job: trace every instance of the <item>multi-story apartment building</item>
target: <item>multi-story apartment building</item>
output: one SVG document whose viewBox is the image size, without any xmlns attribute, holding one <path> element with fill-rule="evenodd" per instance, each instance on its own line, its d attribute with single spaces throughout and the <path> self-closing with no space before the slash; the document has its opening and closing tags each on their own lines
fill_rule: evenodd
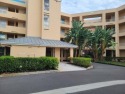
<svg viewBox="0 0 125 94">
<path fill-rule="evenodd" d="M 107 48 L 106 51 L 105 56 L 110 56 L 125 57 L 125 5 L 124 5 L 122 6 L 121 6 L 117 8 L 105 10 L 95 11 L 82 13 L 74 14 L 69 15 L 69 14 L 62 13 L 61 16 L 61 21 L 63 25 L 61 25 L 61 39 L 63 39 L 65 34 L 64 33 L 68 31 L 71 27 L 71 21 L 74 20 L 82 21 L 84 23 L 84 27 L 90 29 L 88 30 L 94 31 L 97 26 L 100 27 L 104 28 L 106 27 L 107 29 L 112 28 L 115 30 L 115 34 L 112 36 L 116 43 L 117 43 L 115 49 L 113 48 Z"/>
<path fill-rule="evenodd" d="M 60 41 L 61 40 L 65 37 L 65 33 L 72 27 L 72 20 L 78 20 L 84 22 L 84 27 L 92 30 L 92 32 L 95 28 L 97 26 L 109 28 L 114 28 L 114 29 L 116 33 L 117 34 L 113 35 L 113 39 L 117 42 L 116 49 L 108 48 L 106 52 L 106 56 L 107 55 L 125 56 L 125 11 L 125 5 L 118 8 L 108 10 L 104 10 L 91 12 L 75 14 L 70 14 L 62 13 L 61 10 L 61 0 L 0 0 L 0 40 L 4 40 L 0 42 L 1 47 L 0 48 L 0 55 L 11 55 L 17 57 L 33 57 L 50 56 L 54 56 L 58 58 L 58 59 L 65 60 L 69 57 L 73 57 L 73 48 L 76 48 L 77 46 Z"/>
<path fill-rule="evenodd" d="M 66 57 L 73 57 L 73 48 L 76 48 L 77 46 L 64 42 L 60 41 L 60 30 L 61 8 L 61 4 L 60 0 L 0 0 L 0 39 L 4 41 L 2 41 L 0 42 L 1 46 L 0 51 L 0 55 L 9 55 L 17 57 L 34 57 L 49 56 L 53 56 L 58 58 L 59 59 L 64 56 L 63 49 L 67 49 L 68 51 L 68 56 Z M 60 59 L 63 60 L 63 59 L 64 58 Z"/>
</svg>

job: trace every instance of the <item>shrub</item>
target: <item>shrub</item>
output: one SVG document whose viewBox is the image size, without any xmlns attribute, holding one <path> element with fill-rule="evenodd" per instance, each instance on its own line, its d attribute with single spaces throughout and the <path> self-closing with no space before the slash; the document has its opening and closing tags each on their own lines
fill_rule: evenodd
<svg viewBox="0 0 125 94">
<path fill-rule="evenodd" d="M 80 57 L 76 57 L 71 60 L 73 60 L 73 64 L 87 68 L 87 67 L 91 66 L 92 62 L 91 64 L 91 58 L 84 58 Z"/>
<path fill-rule="evenodd" d="M 20 72 L 35 71 L 48 70 L 53 69 L 57 69 L 58 67 L 59 62 L 57 58 L 52 57 L 48 57 L 34 58 L 22 58 L 6 57 L 0 57 L 0 73 L 13 72 Z"/>
</svg>

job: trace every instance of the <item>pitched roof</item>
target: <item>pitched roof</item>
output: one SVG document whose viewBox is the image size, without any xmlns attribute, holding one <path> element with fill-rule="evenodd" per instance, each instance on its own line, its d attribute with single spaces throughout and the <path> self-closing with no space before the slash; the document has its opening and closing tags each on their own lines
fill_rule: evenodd
<svg viewBox="0 0 125 94">
<path fill-rule="evenodd" d="M 24 37 L 22 38 L 18 38 L 14 39 L 4 40 L 0 41 L 0 44 L 3 45 L 18 45 L 33 46 L 37 46 L 48 47 L 52 47 L 67 48 L 77 48 L 77 46 L 69 43 L 60 41 L 58 40 L 54 40 L 42 39 L 39 37 Z"/>
</svg>

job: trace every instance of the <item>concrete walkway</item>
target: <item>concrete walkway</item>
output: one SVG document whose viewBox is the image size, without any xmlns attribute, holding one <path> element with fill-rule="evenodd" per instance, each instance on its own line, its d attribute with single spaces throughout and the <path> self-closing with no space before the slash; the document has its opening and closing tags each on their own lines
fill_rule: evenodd
<svg viewBox="0 0 125 94">
<path fill-rule="evenodd" d="M 59 65 L 59 71 L 65 71 L 63 72 L 68 71 L 77 71 L 86 70 L 86 68 L 81 67 L 69 64 L 66 62 L 61 62 Z"/>
</svg>

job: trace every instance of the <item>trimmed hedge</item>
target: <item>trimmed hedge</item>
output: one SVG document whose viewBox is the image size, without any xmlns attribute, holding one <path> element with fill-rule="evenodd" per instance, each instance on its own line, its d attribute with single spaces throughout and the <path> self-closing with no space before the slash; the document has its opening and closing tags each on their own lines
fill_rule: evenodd
<svg viewBox="0 0 125 94">
<path fill-rule="evenodd" d="M 76 65 L 81 66 L 86 68 L 91 66 L 92 65 L 91 60 L 91 58 L 87 58 L 79 57 L 74 57 L 76 58 L 72 58 L 72 63 Z"/>
<path fill-rule="evenodd" d="M 6 56 L 2 56 L 4 57 L 0 57 L 0 73 L 4 73 L 11 72 L 9 73 L 16 72 L 22 72 L 37 71 L 46 70 L 57 69 L 58 67 L 59 62 L 57 58 L 52 57 L 48 57 L 34 58 L 17 58 Z"/>
</svg>

